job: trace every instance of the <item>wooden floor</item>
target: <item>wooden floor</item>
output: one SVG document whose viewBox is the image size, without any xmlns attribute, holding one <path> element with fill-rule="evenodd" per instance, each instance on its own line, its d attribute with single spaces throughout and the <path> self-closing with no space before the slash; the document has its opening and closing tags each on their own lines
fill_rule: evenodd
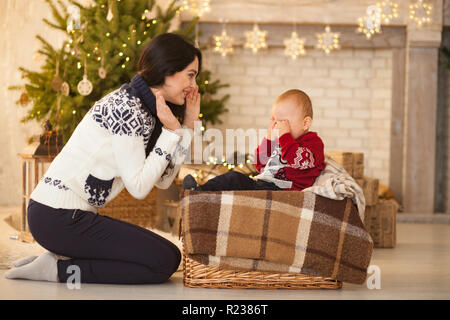
<svg viewBox="0 0 450 320">
<path fill-rule="evenodd" d="M 450 224 L 435 224 L 397 223 L 397 247 L 393 249 L 375 249 L 370 265 L 379 267 L 380 273 L 380 289 L 369 289 L 367 283 L 360 285 L 345 284 L 341 290 L 266 290 L 244 289 L 239 290 L 221 289 L 199 289 L 183 287 L 182 272 L 177 272 L 167 283 L 156 285 L 114 285 L 82 284 L 80 289 L 69 289 L 65 283 L 53 283 L 23 280 L 10 280 L 4 278 L 4 273 L 8 270 L 0 268 L 0 299 L 162 299 L 166 300 L 203 299 L 270 300 L 313 299 L 450 299 Z M 0 230 L 0 248 L 11 243 L 9 236 L 14 230 L 4 226 Z M 23 243 L 24 249 L 31 244 Z M 2 258 L 0 249 L 0 263 Z M 0 225 L 4 223 L 2 218 Z"/>
</svg>

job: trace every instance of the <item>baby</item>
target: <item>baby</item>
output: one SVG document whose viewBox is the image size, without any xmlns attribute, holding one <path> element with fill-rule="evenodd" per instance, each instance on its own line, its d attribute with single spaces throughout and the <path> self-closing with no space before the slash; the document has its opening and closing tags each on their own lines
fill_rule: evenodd
<svg viewBox="0 0 450 320">
<path fill-rule="evenodd" d="M 255 166 L 259 174 L 252 178 L 239 172 L 233 171 L 218 176 L 199 186 L 191 175 L 187 175 L 183 181 L 183 189 L 210 191 L 235 190 L 302 190 L 313 185 L 316 179 L 325 167 L 324 145 L 318 134 L 309 130 L 313 118 L 313 114 L 311 101 L 307 94 L 300 90 L 293 89 L 285 92 L 278 97 L 273 106 L 267 135 L 256 149 L 255 156 Z"/>
</svg>

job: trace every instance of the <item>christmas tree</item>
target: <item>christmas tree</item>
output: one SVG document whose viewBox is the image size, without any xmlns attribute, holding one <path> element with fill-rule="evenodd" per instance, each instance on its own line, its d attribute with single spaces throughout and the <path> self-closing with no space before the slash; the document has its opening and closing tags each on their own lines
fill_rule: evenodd
<svg viewBox="0 0 450 320">
<path fill-rule="evenodd" d="M 42 49 L 38 52 L 46 58 L 40 71 L 32 71 L 21 67 L 22 77 L 27 79 L 25 86 L 13 86 L 8 89 L 24 91 L 17 103 L 25 105 L 31 100 L 32 106 L 21 122 L 33 120 L 40 122 L 49 121 L 66 142 L 79 122 L 96 101 L 131 79 L 136 73 L 136 66 L 141 52 L 152 38 L 159 34 L 168 32 L 172 21 L 180 9 L 173 2 L 164 10 L 152 0 L 83 0 L 84 5 L 73 0 L 69 0 L 70 5 L 66 6 L 62 0 L 46 0 L 53 14 L 54 22 L 43 19 L 45 23 L 68 34 L 61 48 L 54 48 L 40 35 L 36 36 L 42 44 Z M 218 81 L 210 82 L 211 73 L 207 70 L 202 70 L 197 79 L 199 91 L 202 95 L 200 117 L 205 128 L 209 124 L 221 123 L 219 116 L 226 111 L 224 104 L 229 95 L 216 100 L 214 96 L 220 88 L 229 86 Z M 171 31 L 192 40 L 196 37 L 195 28 L 199 18 L 195 18 L 183 28 Z"/>
</svg>

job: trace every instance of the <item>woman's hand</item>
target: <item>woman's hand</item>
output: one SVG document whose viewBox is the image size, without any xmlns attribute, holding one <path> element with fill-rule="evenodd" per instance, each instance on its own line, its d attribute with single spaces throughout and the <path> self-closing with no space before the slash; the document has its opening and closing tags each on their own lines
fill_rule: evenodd
<svg viewBox="0 0 450 320">
<path fill-rule="evenodd" d="M 163 96 L 161 92 L 157 91 L 155 95 L 156 99 L 156 102 L 157 116 L 165 128 L 174 131 L 181 128 L 181 126 L 178 120 L 167 105 Z"/>
<path fill-rule="evenodd" d="M 199 120 L 200 106 L 200 93 L 198 93 L 198 86 L 196 85 L 194 89 L 186 96 L 186 110 L 183 124 L 187 126 L 188 128 L 193 129 L 194 129 L 194 122 L 198 120 Z"/>
</svg>

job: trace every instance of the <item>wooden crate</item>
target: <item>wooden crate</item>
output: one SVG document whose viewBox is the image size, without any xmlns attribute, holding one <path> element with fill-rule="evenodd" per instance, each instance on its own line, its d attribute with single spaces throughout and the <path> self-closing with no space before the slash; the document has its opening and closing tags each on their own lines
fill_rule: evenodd
<svg viewBox="0 0 450 320">
<path fill-rule="evenodd" d="M 329 151 L 325 153 L 331 157 L 338 162 L 352 177 L 353 173 L 353 155 L 351 152 L 339 151 Z"/>
<path fill-rule="evenodd" d="M 378 203 L 379 193 L 379 180 L 375 178 L 372 178 L 364 176 L 362 179 L 355 179 L 358 185 L 362 188 L 364 195 L 366 203 L 366 206 L 373 206 L 377 204 Z"/>
<path fill-rule="evenodd" d="M 353 165 L 353 172 L 352 177 L 356 179 L 358 179 L 363 178 L 364 174 L 364 154 L 362 153 L 353 153 L 354 158 Z"/>
<path fill-rule="evenodd" d="M 366 229 L 370 234 L 371 220 L 374 219 L 375 219 L 376 215 L 375 209 L 377 208 L 373 205 L 374 206 L 367 206 L 366 204 L 364 215 L 364 224 Z"/>
<path fill-rule="evenodd" d="M 363 178 L 364 172 L 364 154 L 359 152 L 339 151 L 327 151 L 326 154 L 331 157 L 344 167 L 343 168 L 355 179 Z"/>
<path fill-rule="evenodd" d="M 394 248 L 396 244 L 396 215 L 398 211 L 398 203 L 394 200 L 389 200 L 381 199 L 375 206 L 366 206 L 364 221 L 366 228 L 369 232 L 374 242 L 374 248 Z"/>
</svg>

